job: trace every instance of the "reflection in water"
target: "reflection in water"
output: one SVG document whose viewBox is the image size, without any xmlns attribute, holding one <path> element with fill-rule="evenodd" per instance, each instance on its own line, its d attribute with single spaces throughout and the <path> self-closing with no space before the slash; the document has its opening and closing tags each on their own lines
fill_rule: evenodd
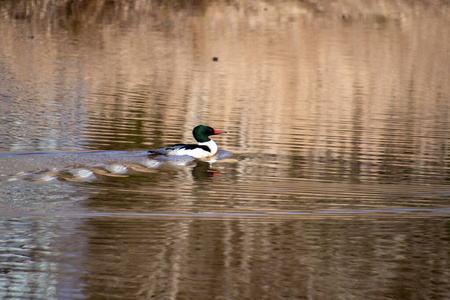
<svg viewBox="0 0 450 300">
<path fill-rule="evenodd" d="M 83 285 L 82 275 L 85 271 L 80 268 L 85 260 L 83 252 L 86 247 L 86 238 L 82 236 L 74 236 L 73 233 L 79 225 L 79 219 L 49 218 L 39 218 L 23 216 L 19 218 L 13 217 L 3 218 L 0 227 L 0 294 L 2 299 L 28 299 L 33 298 L 60 299 L 61 297 L 78 298 L 83 295 Z M 62 253 L 68 256 L 63 258 Z"/>
<path fill-rule="evenodd" d="M 211 169 L 211 164 L 208 162 L 203 162 L 199 161 L 193 169 L 192 172 L 193 177 L 198 179 L 202 179 L 214 177 L 220 175 L 220 173 L 216 172 L 215 171 Z"/>
<path fill-rule="evenodd" d="M 372 299 L 449 298 L 449 240 L 450 116 L 449 28 L 448 3 L 432 1 L 335 1 L 331 4 L 321 1 L 163 1 L 141 0 L 119 1 L 44 1 L 8 0 L 0 2 L 0 249 L 0 298 L 18 298 L 223 299 Z M 234 154 L 214 163 L 190 160 L 179 162 L 149 160 L 145 151 L 180 142 L 192 142 L 191 127 L 205 123 L 230 132 L 221 139 L 220 147 Z"/>
<path fill-rule="evenodd" d="M 34 295 L 52 297 L 89 298 L 190 298 L 203 299 L 219 297 L 229 298 L 272 299 L 287 295 L 294 298 L 354 298 L 374 299 L 385 298 L 408 299 L 413 297 L 426 298 L 445 298 L 448 275 L 447 253 L 450 228 L 439 220 L 380 217 L 375 220 L 354 218 L 346 219 L 321 219 L 299 220 L 289 218 L 269 221 L 236 219 L 185 219 L 119 218 L 106 217 L 88 219 L 79 223 L 77 229 L 45 222 L 36 218 L 27 219 L 38 226 L 25 225 L 23 218 L 18 222 L 3 222 L 3 226 L 11 235 L 2 238 L 3 249 L 8 249 L 8 256 L 3 253 L 1 282 L 3 295 L 19 299 Z M 39 232 L 44 235 L 33 241 L 22 238 L 24 234 L 35 236 Z M 49 233 L 55 229 L 61 239 L 55 243 Z M 42 281 L 48 286 L 59 286 L 58 291 L 43 288 Z M 63 239 L 60 233 L 64 228 L 67 237 Z M 426 236 L 418 236 L 416 232 L 427 232 Z M 42 274 L 27 279 L 28 274 Z M 88 244 L 82 241 L 85 236 L 89 239 Z M 391 231 L 394 224 L 397 231 Z"/>
</svg>

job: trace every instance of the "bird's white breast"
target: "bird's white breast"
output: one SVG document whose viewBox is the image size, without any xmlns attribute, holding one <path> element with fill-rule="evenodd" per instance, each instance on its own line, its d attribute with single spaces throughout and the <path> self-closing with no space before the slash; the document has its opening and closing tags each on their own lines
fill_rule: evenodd
<svg viewBox="0 0 450 300">
<path fill-rule="evenodd" d="M 213 140 L 211 140 L 203 143 L 199 143 L 199 145 L 206 146 L 211 150 L 210 152 L 203 149 L 199 147 L 200 148 L 190 149 L 180 148 L 173 151 L 172 153 L 168 154 L 169 155 L 175 155 L 179 156 L 186 155 L 196 158 L 206 158 L 212 156 L 216 154 L 218 150 L 218 148 L 216 144 Z"/>
</svg>

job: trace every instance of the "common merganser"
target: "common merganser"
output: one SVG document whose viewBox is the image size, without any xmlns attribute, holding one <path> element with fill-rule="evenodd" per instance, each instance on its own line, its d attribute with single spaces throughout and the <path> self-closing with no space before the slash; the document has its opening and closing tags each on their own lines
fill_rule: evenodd
<svg viewBox="0 0 450 300">
<path fill-rule="evenodd" d="M 147 151 L 150 154 L 166 155 L 168 156 L 175 155 L 179 156 L 186 155 L 196 158 L 205 158 L 213 156 L 217 153 L 218 149 L 216 143 L 208 136 L 224 133 L 227 131 L 219 131 L 212 128 L 208 126 L 202 125 L 197 125 L 193 130 L 193 135 L 198 144 L 176 144 L 165 148 L 154 150 Z"/>
</svg>

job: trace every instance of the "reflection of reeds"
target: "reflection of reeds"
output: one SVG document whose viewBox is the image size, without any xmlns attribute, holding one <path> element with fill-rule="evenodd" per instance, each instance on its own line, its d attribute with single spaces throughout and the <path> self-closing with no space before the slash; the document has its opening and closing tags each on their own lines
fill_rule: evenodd
<svg viewBox="0 0 450 300">
<path fill-rule="evenodd" d="M 229 182 L 213 184 L 187 182 L 190 176 L 177 177 L 163 172 L 156 178 L 144 177 L 143 182 L 123 182 L 123 188 L 99 184 L 76 193 L 92 193 L 82 206 L 99 211 L 144 212 L 143 217 L 87 217 L 76 235 L 86 237 L 89 243 L 65 244 L 50 234 L 52 241 L 34 249 L 23 247 L 23 227 L 17 233 L 21 256 L 27 248 L 36 260 L 39 249 L 61 248 L 57 261 L 71 264 L 78 255 L 86 259 L 69 272 L 82 268 L 83 290 L 93 298 L 177 298 L 205 299 L 211 296 L 230 298 L 332 298 L 438 298 L 448 292 L 448 254 L 444 222 L 427 216 L 426 220 L 374 216 L 370 214 L 309 217 L 293 216 L 253 220 L 249 217 L 211 218 L 188 216 L 192 212 L 268 212 L 272 209 L 310 211 L 329 208 L 371 206 L 384 199 L 383 205 L 409 206 L 411 199 L 421 205 L 435 196 L 399 195 L 378 185 L 348 185 L 339 190 L 305 181 L 301 184 L 293 178 L 354 182 L 365 181 L 444 183 L 449 161 L 449 121 L 450 44 L 448 6 L 431 1 L 308 1 L 262 2 L 236 1 L 38 1 L 0 1 L 0 58 L 8 62 L 7 69 L 0 65 L 6 82 L 0 82 L 0 93 L 11 93 L 12 105 L 0 104 L 1 110 L 14 112 L 0 119 L 2 128 L 6 128 L 8 145 L 14 149 L 28 129 L 37 149 L 42 145 L 62 150 L 68 137 L 81 139 L 68 145 L 114 148 L 122 144 L 157 147 L 191 139 L 191 128 L 201 121 L 231 132 L 217 142 L 238 157 L 230 169 Z M 186 213 L 186 218 L 148 217 L 146 212 Z M 39 227 L 39 242 L 49 222 L 46 217 Z M 84 248 L 76 255 L 63 257 L 62 253 L 73 253 L 74 246 Z M 291 183 L 293 186 L 278 185 L 260 178 Z M 40 281 L 43 286 L 56 280 Z M 146 169 L 134 166 L 134 172 Z M 43 261 L 35 270 L 43 270 Z M 101 168 L 97 174 L 108 174 Z"/>
<path fill-rule="evenodd" d="M 448 106 L 445 99 L 449 92 L 450 74 L 445 62 L 449 61 L 449 29 L 448 6 L 433 1 L 416 3 L 409 1 L 337 1 L 329 5 L 325 1 L 307 5 L 300 1 L 270 2 L 229 1 L 225 3 L 204 1 L 5 1 L 0 7 L 2 17 L 1 36 L 7 41 L 0 50 L 11 62 L 11 72 L 24 82 L 40 82 L 31 89 L 34 106 L 40 106 L 52 113 L 41 122 L 55 128 L 55 119 L 50 115 L 61 114 L 72 121 L 64 123 L 66 131 L 85 130 L 97 148 L 111 148 L 134 142 L 141 148 L 145 143 L 158 147 L 171 143 L 191 140 L 191 128 L 201 122 L 231 131 L 230 135 L 219 138 L 221 147 L 240 153 L 264 155 L 294 168 L 304 157 L 311 168 L 347 168 L 356 178 L 360 172 L 393 172 L 392 164 L 401 163 L 405 177 L 410 177 L 411 165 L 417 157 L 443 162 L 447 154 L 445 139 L 424 140 L 423 136 L 445 136 L 439 130 L 448 129 Z M 378 169 L 359 165 L 360 157 L 369 157 L 380 164 Z M 213 56 L 220 58 L 216 63 L 211 60 Z"/>
<path fill-rule="evenodd" d="M 391 18 L 395 19 L 402 16 L 417 14 L 424 10 L 428 10 L 440 15 L 447 13 L 449 8 L 446 1 L 394 1 L 365 1 L 359 0 L 347 1 L 343 0 L 330 2 L 325 0 L 321 1 L 248 1 L 242 0 L 228 1 L 224 4 L 220 1 L 190 0 L 174 0 L 168 1 L 146 0 L 130 0 L 108 1 L 86 0 L 79 1 L 69 0 L 54 1 L 50 0 L 31 1 L 25 0 L 2 1 L 0 8 L 4 19 L 19 20 L 24 20 L 56 29 L 60 29 L 77 32 L 90 25 L 129 22 L 138 22 L 142 18 L 146 18 L 150 16 L 167 18 L 176 17 L 181 11 L 191 17 L 205 14 L 209 10 L 221 10 L 226 6 L 244 10 L 244 14 L 254 14 L 261 11 L 285 10 L 291 12 L 300 11 L 305 14 L 315 15 L 320 14 L 344 19 L 373 18 L 376 22 L 383 23 Z"/>
</svg>

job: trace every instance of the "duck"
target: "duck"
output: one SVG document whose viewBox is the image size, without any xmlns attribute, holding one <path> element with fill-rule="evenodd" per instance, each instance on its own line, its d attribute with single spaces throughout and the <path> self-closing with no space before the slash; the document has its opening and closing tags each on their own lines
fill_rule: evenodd
<svg viewBox="0 0 450 300">
<path fill-rule="evenodd" d="M 198 125 L 193 129 L 193 133 L 194 139 L 199 143 L 195 144 L 177 144 L 164 148 L 153 150 L 148 151 L 149 155 L 182 156 L 189 156 L 198 159 L 204 158 L 208 158 L 214 156 L 218 151 L 218 147 L 214 140 L 210 139 L 209 136 L 218 134 L 227 133 L 226 131 L 222 131 L 216 130 L 209 126 L 203 125 Z"/>
</svg>

